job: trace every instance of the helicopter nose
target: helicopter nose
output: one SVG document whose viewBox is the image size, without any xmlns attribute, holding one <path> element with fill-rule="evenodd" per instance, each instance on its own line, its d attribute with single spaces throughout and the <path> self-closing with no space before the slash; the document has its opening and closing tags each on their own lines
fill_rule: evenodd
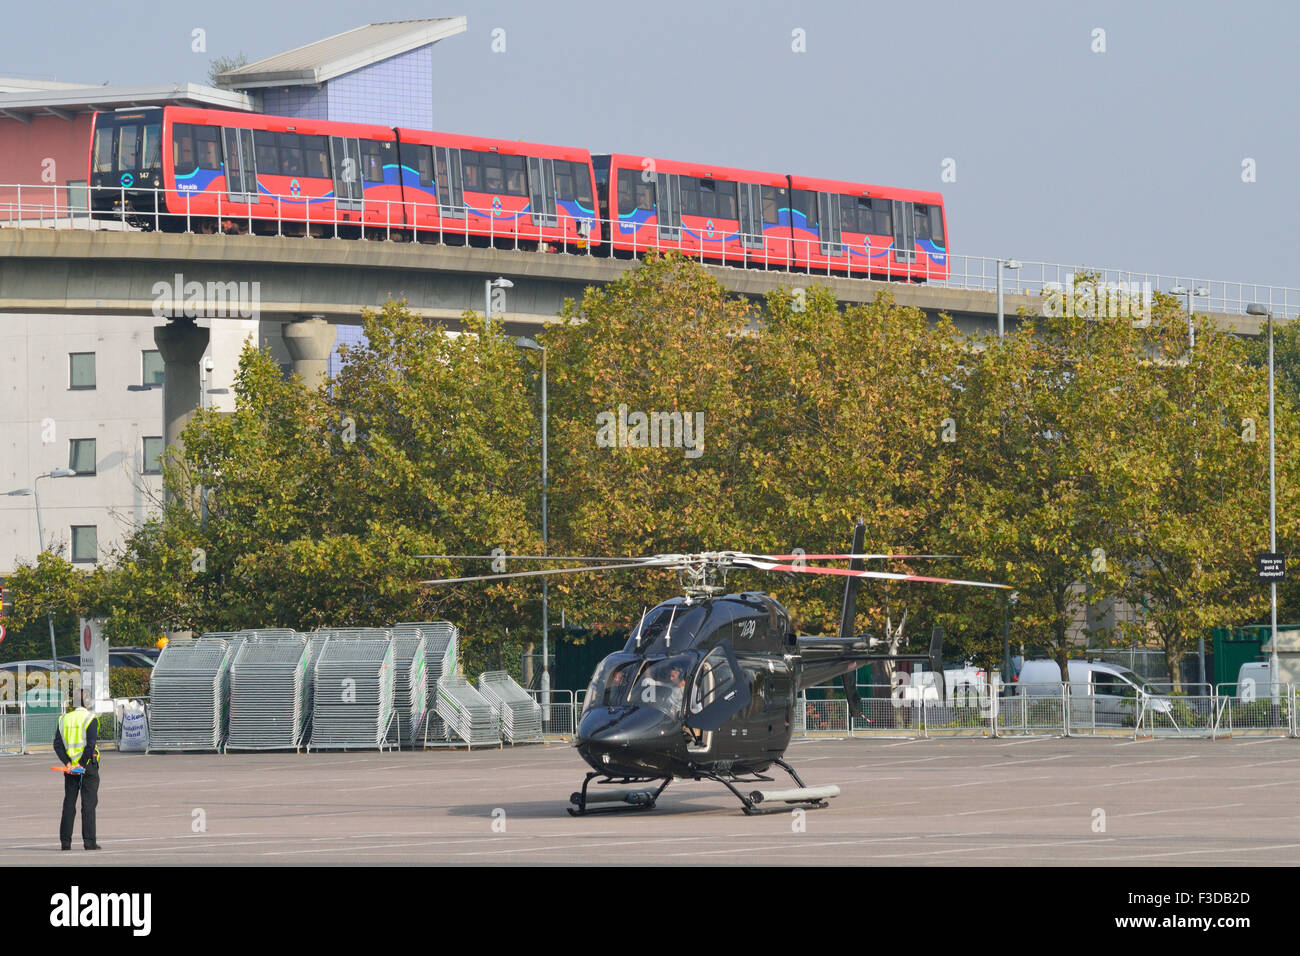
<svg viewBox="0 0 1300 956">
<path fill-rule="evenodd" d="M 594 708 L 584 713 L 577 730 L 575 743 L 578 747 L 605 752 L 628 751 L 657 746 L 667 734 L 673 722 L 666 715 L 652 707 L 620 708 Z"/>
</svg>

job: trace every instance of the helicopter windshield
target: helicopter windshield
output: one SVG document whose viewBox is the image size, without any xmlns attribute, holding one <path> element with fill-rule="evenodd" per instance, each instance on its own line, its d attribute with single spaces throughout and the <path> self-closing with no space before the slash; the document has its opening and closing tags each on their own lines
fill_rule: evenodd
<svg viewBox="0 0 1300 956">
<path fill-rule="evenodd" d="M 647 661 L 640 656 L 619 654 L 608 657 L 599 667 L 588 688 L 586 708 L 632 706 L 651 706 L 668 715 L 679 715 L 683 712 L 686 683 L 694 664 L 694 655 L 680 655 L 670 658 Z"/>
<path fill-rule="evenodd" d="M 707 615 L 706 608 L 702 605 L 687 606 L 675 603 L 661 605 L 646 614 L 632 634 L 624 648 L 624 653 L 637 653 L 648 656 L 679 652 L 688 648 Z"/>
<path fill-rule="evenodd" d="M 632 704 L 651 706 L 669 715 L 680 715 L 683 710 L 686 682 L 694 661 L 691 655 L 680 655 L 675 657 L 648 662 L 639 675 L 632 698 Z"/>
</svg>

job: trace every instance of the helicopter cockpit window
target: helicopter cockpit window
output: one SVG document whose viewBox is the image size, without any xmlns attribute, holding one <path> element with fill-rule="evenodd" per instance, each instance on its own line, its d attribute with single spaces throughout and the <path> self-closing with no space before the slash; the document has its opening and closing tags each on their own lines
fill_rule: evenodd
<svg viewBox="0 0 1300 956">
<path fill-rule="evenodd" d="M 619 655 L 612 655 L 601 662 L 589 685 L 585 707 L 609 707 L 626 706 L 634 703 L 631 691 L 636 681 L 637 673 L 644 661 L 638 657 Z"/>
<path fill-rule="evenodd" d="M 662 605 L 647 613 L 632 634 L 624 648 L 624 653 L 637 653 L 648 656 L 673 654 L 684 650 L 690 646 L 706 616 L 706 611 L 703 605 L 687 606 L 676 604 L 672 605 Z"/>
<path fill-rule="evenodd" d="M 631 700 L 632 704 L 652 706 L 669 715 L 679 715 L 683 712 L 686 681 L 694 662 L 690 654 L 647 663 L 637 681 Z"/>
</svg>

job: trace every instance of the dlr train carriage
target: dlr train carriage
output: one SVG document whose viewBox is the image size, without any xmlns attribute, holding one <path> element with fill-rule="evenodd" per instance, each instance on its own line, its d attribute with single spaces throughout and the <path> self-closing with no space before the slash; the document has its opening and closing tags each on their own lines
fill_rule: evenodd
<svg viewBox="0 0 1300 956">
<path fill-rule="evenodd" d="M 88 178 L 93 215 L 166 230 L 355 237 L 363 234 L 421 241 L 567 250 L 628 257 L 652 248 L 673 249 L 710 261 L 760 268 L 805 270 L 915 281 L 946 278 L 948 242 L 941 194 L 617 154 L 592 155 L 583 149 L 409 129 L 170 106 L 94 114 Z"/>
</svg>

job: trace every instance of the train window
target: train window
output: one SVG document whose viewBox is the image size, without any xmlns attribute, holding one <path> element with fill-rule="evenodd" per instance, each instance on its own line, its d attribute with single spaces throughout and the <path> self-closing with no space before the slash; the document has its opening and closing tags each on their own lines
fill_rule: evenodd
<svg viewBox="0 0 1300 956">
<path fill-rule="evenodd" d="M 524 157 L 519 156 L 505 156 L 501 158 L 504 164 L 505 182 L 504 192 L 509 195 L 520 196 L 527 196 L 527 183 Z M 556 163 L 557 167 L 564 164 Z"/>
<path fill-rule="evenodd" d="M 572 162 L 556 161 L 554 165 L 555 169 L 557 197 L 565 201 L 576 201 L 589 207 L 591 202 L 591 194 L 588 167 L 584 164 Z"/>
<path fill-rule="evenodd" d="M 611 160 L 609 156 L 593 157 L 593 162 L 597 187 L 604 187 L 609 184 Z"/>
<path fill-rule="evenodd" d="M 714 201 L 715 205 L 715 214 L 718 218 L 731 219 L 738 219 L 737 183 L 724 181 L 718 181 L 714 183 L 715 193 Z"/>
<path fill-rule="evenodd" d="M 780 223 L 780 210 L 786 207 L 788 202 L 786 189 L 764 186 L 761 191 L 763 211 L 763 223 L 773 225 Z"/>
<path fill-rule="evenodd" d="M 199 168 L 211 171 L 219 171 L 221 167 L 221 156 L 218 137 L 218 129 L 214 127 L 198 126 L 193 128 L 195 148 Z"/>
<path fill-rule="evenodd" d="M 382 144 L 375 141 L 362 140 L 360 143 L 362 174 L 363 181 L 367 183 L 382 183 L 384 179 L 384 165 Z"/>
<path fill-rule="evenodd" d="M 112 127 L 96 129 L 93 151 L 93 172 L 98 173 L 108 173 L 112 171 L 113 159 L 113 137 L 114 131 Z"/>
<path fill-rule="evenodd" d="M 635 182 L 636 208 L 646 211 L 654 211 L 656 207 L 656 185 L 655 181 L 647 182 L 639 178 Z"/>
<path fill-rule="evenodd" d="M 941 206 L 935 205 L 929 205 L 929 211 L 930 235 L 931 240 L 942 247 L 945 243 L 943 216 L 943 211 Z"/>
<path fill-rule="evenodd" d="M 119 134 L 118 157 L 118 170 L 123 171 L 136 170 L 138 157 L 138 144 L 139 126 L 135 124 L 121 126 Z"/>
<path fill-rule="evenodd" d="M 303 156 L 303 168 L 306 176 L 316 178 L 330 178 L 328 154 L 325 136 L 304 135 L 300 137 Z"/>
<path fill-rule="evenodd" d="M 257 170 L 264 174 L 276 175 L 280 173 L 280 166 L 278 158 L 278 152 L 275 140 L 276 134 L 258 130 L 253 132 Z"/>
<path fill-rule="evenodd" d="M 403 143 L 400 147 L 401 162 L 407 171 L 414 173 L 417 177 L 420 185 L 424 187 L 430 187 L 434 186 L 433 163 L 433 147 Z"/>
<path fill-rule="evenodd" d="M 275 136 L 279 159 L 279 174 L 289 176 L 303 176 L 303 154 L 301 138 L 297 133 L 280 133 Z"/>
<path fill-rule="evenodd" d="M 928 238 L 930 234 L 929 217 L 928 207 L 921 204 L 914 204 L 914 236 L 919 239 L 924 239 Z"/>
<path fill-rule="evenodd" d="M 617 174 L 618 185 L 617 190 L 617 211 L 620 216 L 629 215 L 636 211 L 637 205 L 634 190 L 633 172 L 629 170 L 619 170 Z"/>
<path fill-rule="evenodd" d="M 187 124 L 175 124 L 172 131 L 173 147 L 173 166 L 176 174 L 188 176 L 198 169 L 194 141 L 194 128 Z"/>
<path fill-rule="evenodd" d="M 815 227 L 818 221 L 817 212 L 817 200 L 815 192 L 804 190 L 792 190 L 792 209 L 803 216 L 804 224 L 809 227 Z M 796 225 L 799 220 L 796 216 Z"/>
<path fill-rule="evenodd" d="M 145 170 L 156 169 L 161 165 L 161 125 L 154 124 L 145 126 L 143 130 L 143 161 L 141 169 Z"/>
<path fill-rule="evenodd" d="M 856 197 L 840 195 L 841 233 L 853 233 L 870 231 L 866 229 L 859 228 L 857 214 L 857 202 Z"/>
<path fill-rule="evenodd" d="M 886 236 L 893 236 L 892 213 L 891 209 L 892 203 L 888 200 L 878 200 L 873 203 L 873 216 L 875 225 L 874 234 Z"/>
<path fill-rule="evenodd" d="M 555 161 L 554 165 L 556 197 L 562 201 L 573 201 L 574 195 L 573 173 L 568 162 Z"/>
<path fill-rule="evenodd" d="M 866 234 L 874 233 L 874 215 L 871 199 L 859 198 L 856 201 L 856 213 L 857 231 Z"/>
<path fill-rule="evenodd" d="M 685 215 L 706 215 L 702 210 L 703 205 L 700 189 L 700 180 L 693 177 L 680 176 L 679 181 L 681 213 Z M 710 210 L 712 205 L 712 197 L 710 194 L 709 200 Z"/>
<path fill-rule="evenodd" d="M 461 150 L 462 162 L 463 187 L 465 191 L 483 192 L 483 172 L 480 163 L 482 154 L 469 150 Z"/>
</svg>

